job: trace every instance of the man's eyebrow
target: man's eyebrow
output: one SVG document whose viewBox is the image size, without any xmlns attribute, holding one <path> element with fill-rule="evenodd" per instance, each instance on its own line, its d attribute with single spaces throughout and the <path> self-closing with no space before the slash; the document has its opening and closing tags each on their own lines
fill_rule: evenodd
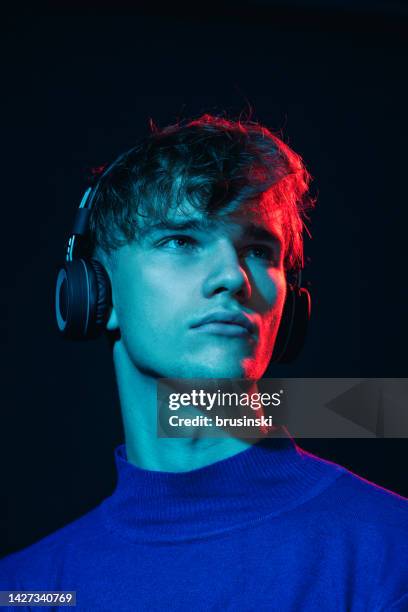
<svg viewBox="0 0 408 612">
<path fill-rule="evenodd" d="M 179 231 L 188 230 L 209 230 L 216 224 L 212 221 L 207 219 L 193 219 L 182 220 L 181 221 L 171 220 L 159 221 L 155 223 L 149 224 L 141 228 L 140 229 L 140 233 L 144 236 L 148 235 L 156 231 L 165 230 Z"/>
<path fill-rule="evenodd" d="M 156 231 L 164 230 L 177 231 L 185 231 L 189 230 L 202 231 L 208 231 L 217 227 L 217 221 L 210 219 L 197 219 L 193 218 L 184 220 L 171 220 L 159 221 L 140 228 L 140 233 L 144 238 Z M 242 239 L 252 239 L 277 242 L 282 243 L 282 237 L 276 232 L 271 229 L 251 223 L 243 226 L 243 230 Z"/>
<path fill-rule="evenodd" d="M 272 241 L 282 243 L 282 238 L 279 233 L 268 228 L 253 224 L 250 224 L 244 228 L 244 238 L 250 238 L 259 240 Z"/>
</svg>

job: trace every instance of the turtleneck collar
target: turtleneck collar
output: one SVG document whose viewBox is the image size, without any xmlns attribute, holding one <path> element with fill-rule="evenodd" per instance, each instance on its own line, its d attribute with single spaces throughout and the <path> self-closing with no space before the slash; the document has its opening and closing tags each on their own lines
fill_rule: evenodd
<svg viewBox="0 0 408 612">
<path fill-rule="evenodd" d="M 263 440 L 231 457 L 198 469 L 181 473 L 152 471 L 139 468 L 127 461 L 125 444 L 116 448 L 115 457 L 118 479 L 115 491 L 102 505 L 103 516 L 108 528 L 118 532 L 124 537 L 133 541 L 166 542 L 195 539 L 214 535 L 250 524 L 268 516 L 272 517 L 291 509 L 320 493 L 346 471 L 342 467 L 311 455 L 298 447 L 290 437 Z"/>
</svg>

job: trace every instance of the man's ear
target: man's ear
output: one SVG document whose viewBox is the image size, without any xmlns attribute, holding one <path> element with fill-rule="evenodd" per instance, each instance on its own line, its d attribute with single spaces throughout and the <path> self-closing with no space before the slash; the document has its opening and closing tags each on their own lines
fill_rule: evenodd
<svg viewBox="0 0 408 612">
<path fill-rule="evenodd" d="M 115 307 L 113 305 L 108 319 L 108 320 L 106 324 L 106 329 L 109 331 L 114 331 L 118 329 L 119 329 L 119 325 Z"/>
</svg>

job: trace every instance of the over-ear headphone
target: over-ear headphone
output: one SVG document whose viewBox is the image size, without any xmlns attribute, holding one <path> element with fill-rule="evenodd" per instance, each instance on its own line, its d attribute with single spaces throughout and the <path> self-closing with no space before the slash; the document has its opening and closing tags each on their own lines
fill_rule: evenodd
<svg viewBox="0 0 408 612">
<path fill-rule="evenodd" d="M 288 363 L 294 361 L 303 347 L 311 314 L 311 297 L 309 291 L 305 288 L 301 286 L 301 269 L 295 273 L 292 281 L 287 280 L 287 292 L 283 312 L 270 363 Z"/>
<path fill-rule="evenodd" d="M 111 289 L 109 277 L 102 264 L 97 260 L 81 255 L 81 247 L 85 240 L 89 230 L 89 220 L 92 208 L 101 185 L 114 167 L 128 152 L 122 155 L 105 170 L 92 187 L 88 187 L 83 196 L 76 214 L 72 230 L 67 243 L 65 262 L 60 268 L 57 275 L 55 299 L 55 310 L 58 329 L 65 338 L 76 340 L 86 340 L 96 338 L 105 330 L 111 307 Z M 271 362 L 276 363 L 287 363 L 293 361 L 299 353 L 304 343 L 311 311 L 311 298 L 307 289 L 301 287 L 301 271 L 294 274 L 294 282 L 287 280 L 287 293 L 282 317 L 276 340 Z"/>
<path fill-rule="evenodd" d="M 84 247 L 87 243 L 86 239 L 89 231 L 89 222 L 91 211 L 101 186 L 109 175 L 111 171 L 129 152 L 125 152 L 106 168 L 96 180 L 95 184 L 87 188 L 81 200 L 75 216 L 73 226 L 67 242 L 66 249 L 65 261 L 58 271 L 56 283 L 55 302 L 55 310 L 58 329 L 65 338 L 73 340 L 87 340 L 96 338 L 103 333 L 109 316 L 112 303 L 110 279 L 104 267 L 98 260 L 87 257 L 84 253 Z"/>
<path fill-rule="evenodd" d="M 92 258 L 78 256 L 79 244 L 87 236 L 91 208 L 98 186 L 98 182 L 96 187 L 87 189 L 77 210 L 72 230 L 67 243 L 65 263 L 59 269 L 56 282 L 55 305 L 56 318 L 59 331 L 68 339 L 79 340 L 86 340 L 95 338 L 103 332 L 108 318 L 111 304 L 111 290 L 110 281 L 106 271 L 100 262 Z"/>
</svg>

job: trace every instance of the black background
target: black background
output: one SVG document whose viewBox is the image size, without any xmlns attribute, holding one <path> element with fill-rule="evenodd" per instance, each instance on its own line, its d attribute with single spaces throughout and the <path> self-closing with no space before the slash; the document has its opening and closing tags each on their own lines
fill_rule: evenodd
<svg viewBox="0 0 408 612">
<path fill-rule="evenodd" d="M 237 114 L 251 106 L 257 119 L 274 130 L 282 130 L 286 141 L 305 158 L 320 198 L 311 225 L 313 240 L 306 240 L 306 253 L 311 260 L 305 272 L 313 292 L 313 317 L 306 347 L 295 365 L 278 369 L 277 376 L 356 377 L 406 377 L 406 287 L 407 199 L 406 68 L 407 12 L 398 3 L 364 2 L 333 2 L 329 10 L 323 3 L 221 2 L 199 5 L 124 5 L 40 6 L 4 12 L 1 27 L 2 131 L 2 315 L 1 319 L 2 425 L 2 554 L 26 546 L 91 509 L 114 489 L 115 479 L 113 449 L 124 438 L 109 348 L 104 340 L 86 344 L 66 343 L 57 336 L 53 315 L 55 271 L 63 256 L 65 241 L 90 168 L 111 160 L 145 134 L 150 116 L 160 125 L 204 112 Z M 376 483 L 408 497 L 406 462 L 407 440 L 301 440 L 303 448 L 341 464 Z"/>
</svg>

